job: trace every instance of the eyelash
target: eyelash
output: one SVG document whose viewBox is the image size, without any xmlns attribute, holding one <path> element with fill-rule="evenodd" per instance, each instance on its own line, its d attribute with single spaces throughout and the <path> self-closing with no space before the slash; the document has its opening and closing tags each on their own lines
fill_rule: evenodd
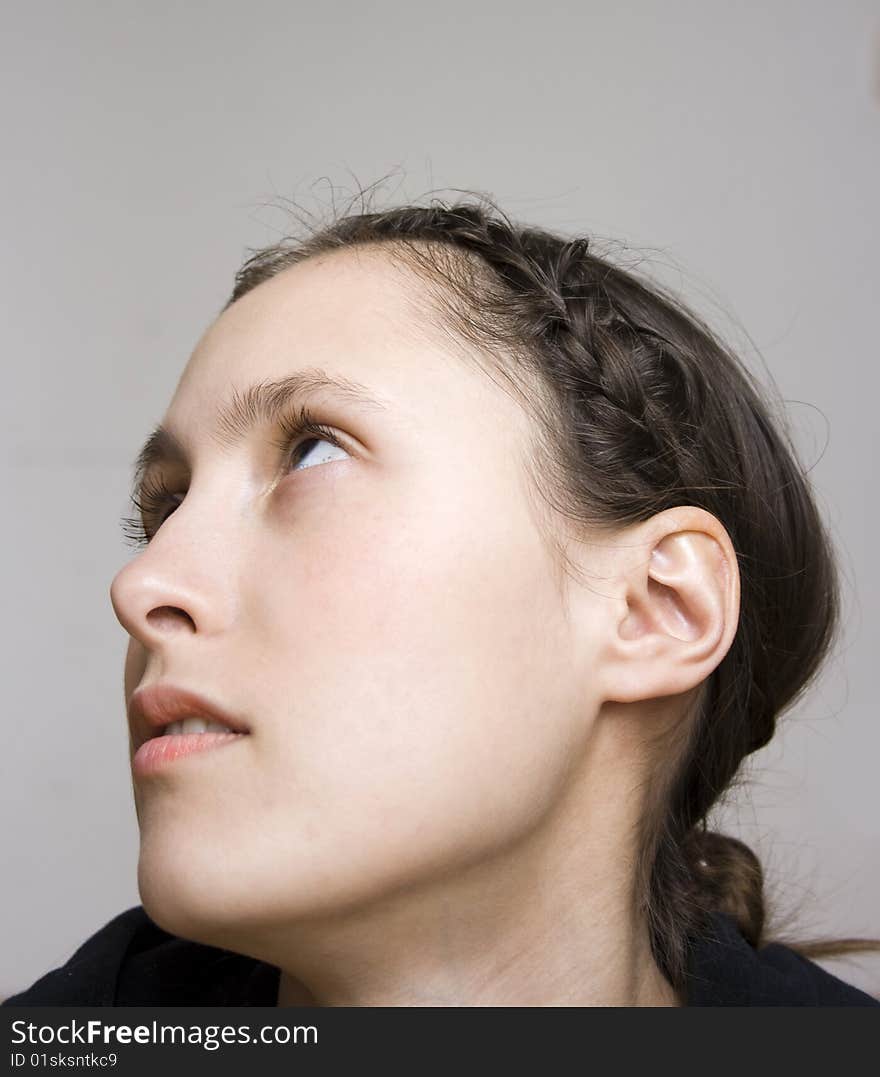
<svg viewBox="0 0 880 1077">
<path fill-rule="evenodd" d="M 132 494 L 130 500 L 141 515 L 124 516 L 121 523 L 126 543 L 138 547 L 147 546 L 167 516 L 153 529 L 150 525 L 176 495 L 170 490 L 162 477 L 156 478 L 148 476 L 143 483 L 138 494 Z M 332 429 L 316 421 L 313 414 L 305 404 L 299 410 L 281 420 L 281 436 L 273 442 L 274 447 L 286 455 L 291 455 L 304 443 L 315 438 L 327 441 L 340 448 L 345 448 Z"/>
</svg>

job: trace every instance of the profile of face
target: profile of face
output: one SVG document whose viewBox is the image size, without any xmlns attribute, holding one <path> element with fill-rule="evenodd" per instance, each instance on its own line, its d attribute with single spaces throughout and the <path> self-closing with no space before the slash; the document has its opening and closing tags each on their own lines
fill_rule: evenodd
<svg viewBox="0 0 880 1077">
<path fill-rule="evenodd" d="M 172 684 L 199 692 L 241 719 L 251 732 L 222 747 L 187 756 L 133 784 L 141 841 L 138 877 L 143 906 L 159 925 L 186 938 L 246 948 L 247 940 L 299 919 L 341 915 L 429 887 L 516 846 L 557 805 L 603 699 L 597 667 L 610 607 L 602 586 L 579 589 L 575 619 L 527 490 L 525 464 L 531 421 L 516 400 L 436 329 L 417 300 L 424 283 L 379 250 L 335 251 L 292 266 L 235 301 L 205 332 L 181 377 L 163 422 L 182 444 L 187 459 L 163 465 L 163 481 L 176 494 L 147 545 L 111 582 L 112 607 L 130 639 L 125 668 L 125 700 L 141 685 Z M 277 430 L 259 420 L 236 439 L 217 426 L 220 410 L 253 386 L 316 372 L 362 386 L 373 404 L 324 386 L 301 400 L 338 443 L 308 435 L 283 451 Z"/>
</svg>

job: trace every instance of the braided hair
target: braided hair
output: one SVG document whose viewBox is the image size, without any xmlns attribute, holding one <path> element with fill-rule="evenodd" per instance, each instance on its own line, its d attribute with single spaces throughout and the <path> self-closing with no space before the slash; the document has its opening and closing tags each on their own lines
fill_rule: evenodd
<svg viewBox="0 0 880 1077">
<path fill-rule="evenodd" d="M 737 556 L 741 583 L 740 621 L 730 650 L 700 689 L 693 715 L 658 769 L 640 830 L 636 882 L 640 908 L 647 919 L 654 958 L 676 991 L 685 985 L 689 937 L 709 930 L 711 911 L 727 912 L 753 947 L 765 944 L 766 903 L 761 862 L 743 841 L 708 830 L 706 818 L 749 754 L 769 743 L 781 714 L 799 699 L 818 671 L 839 630 L 840 594 L 833 549 L 794 447 L 751 374 L 711 330 L 673 294 L 596 254 L 588 237 L 569 238 L 513 222 L 488 196 L 343 215 L 308 234 L 253 252 L 238 272 L 227 307 L 256 286 L 297 262 L 344 248 L 378 245 L 418 274 L 443 329 L 492 358 L 491 373 L 517 394 L 535 422 L 534 490 L 556 511 L 593 528 L 619 528 L 678 505 L 697 505 L 715 516 L 727 529 Z M 880 947 L 877 939 L 788 941 L 803 956 L 826 956 Z"/>
</svg>

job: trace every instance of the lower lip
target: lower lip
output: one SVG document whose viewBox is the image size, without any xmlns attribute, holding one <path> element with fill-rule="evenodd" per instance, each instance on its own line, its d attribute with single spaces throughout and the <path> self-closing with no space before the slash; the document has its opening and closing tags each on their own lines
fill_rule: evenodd
<svg viewBox="0 0 880 1077">
<path fill-rule="evenodd" d="M 147 777 L 163 770 L 177 759 L 229 745 L 248 734 L 231 732 L 221 733 L 212 732 L 200 733 L 168 734 L 151 738 L 139 747 L 132 759 L 132 771 L 140 777 Z"/>
</svg>

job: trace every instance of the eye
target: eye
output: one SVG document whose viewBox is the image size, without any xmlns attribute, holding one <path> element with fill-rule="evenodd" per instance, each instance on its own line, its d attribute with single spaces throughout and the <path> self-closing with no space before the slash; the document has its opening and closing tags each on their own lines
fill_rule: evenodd
<svg viewBox="0 0 880 1077">
<path fill-rule="evenodd" d="M 325 463 L 333 459 L 332 450 L 345 453 L 339 443 L 328 438 L 305 437 L 291 452 L 291 460 L 295 460 L 298 456 L 300 464 L 311 455 L 312 461 L 305 466 L 312 467 L 318 464 Z M 303 452 L 304 448 L 309 445 L 326 447 L 317 453 L 310 450 Z M 330 455 L 326 446 L 330 446 Z M 291 470 L 298 470 L 294 465 Z"/>
<path fill-rule="evenodd" d="M 312 444 L 327 443 L 338 451 L 346 451 L 333 429 L 319 422 L 307 406 L 302 405 L 297 411 L 281 420 L 280 427 L 280 438 L 272 443 L 279 454 L 284 454 L 287 461 L 308 459 L 310 454 L 306 447 Z M 328 461 L 326 448 L 316 454 L 308 467 Z"/>
<path fill-rule="evenodd" d="M 333 461 L 333 450 L 348 455 L 332 429 L 316 421 L 307 407 L 302 407 L 298 412 L 282 423 L 280 440 L 274 442 L 275 448 L 284 455 L 289 470 L 296 471 Z M 185 494 L 172 492 L 161 477 L 148 476 L 139 493 L 131 496 L 131 501 L 139 511 L 139 516 L 122 517 L 121 525 L 128 544 L 138 547 L 147 545 L 160 527 L 181 503 Z M 302 467 L 303 461 L 310 461 Z M 324 446 L 320 449 L 308 448 Z"/>
</svg>

